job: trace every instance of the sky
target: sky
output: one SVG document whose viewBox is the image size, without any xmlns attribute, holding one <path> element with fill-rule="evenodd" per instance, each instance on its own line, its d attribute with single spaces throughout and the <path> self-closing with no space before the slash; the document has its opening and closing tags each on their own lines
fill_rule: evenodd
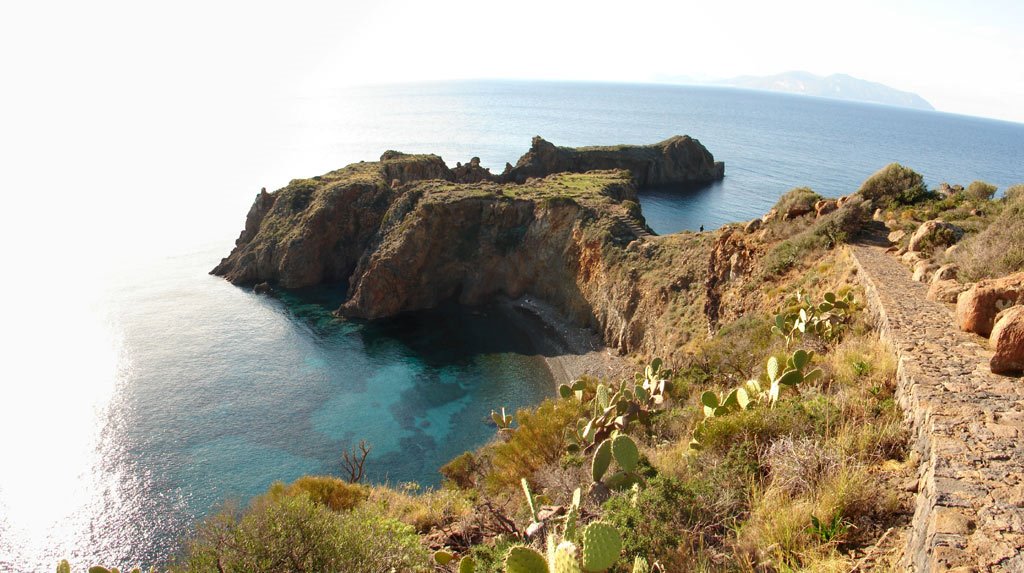
<svg viewBox="0 0 1024 573">
<path fill-rule="evenodd" d="M 1012 36 L 1024 28 L 1024 2 L 1013 0 L 958 2 L 889 0 L 740 2 L 735 0 L 654 2 L 643 0 L 616 3 L 526 0 L 515 2 L 398 2 L 183 0 L 162 3 L 121 0 L 68 1 L 40 0 L 6 4 L 0 28 L 0 177 L 8 219 L 0 233 L 12 241 L 49 234 L 36 248 L 60 251 L 86 235 L 94 242 L 139 244 L 185 217 L 197 228 L 224 228 L 178 190 L 249 189 L 255 181 L 277 181 L 284 161 L 273 127 L 292 123 L 296 98 L 320 98 L 349 85 L 482 78 L 648 82 L 669 76 L 716 78 L 804 70 L 819 74 L 843 73 L 918 93 L 942 111 L 1024 122 L 1024 43 Z M 245 213 L 252 196 L 210 193 L 209 213 Z M 117 215 L 162 211 L 161 220 Z M 41 194 L 60 208 L 48 208 L 40 224 Z M 65 257 L 63 264 L 91 265 L 89 257 Z M 26 263 L 41 260 L 37 253 L 15 249 Z M 116 216 L 117 228 L 104 222 Z"/>
</svg>

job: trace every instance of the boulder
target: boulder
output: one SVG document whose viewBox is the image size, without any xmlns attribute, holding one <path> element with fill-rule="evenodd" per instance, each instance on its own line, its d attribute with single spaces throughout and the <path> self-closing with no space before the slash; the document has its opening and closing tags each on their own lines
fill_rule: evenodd
<svg viewBox="0 0 1024 573">
<path fill-rule="evenodd" d="M 875 222 L 876 221 L 880 222 L 884 220 L 884 214 L 882 209 L 881 208 L 877 208 L 874 213 L 872 218 Z"/>
<path fill-rule="evenodd" d="M 838 207 L 837 201 L 833 200 L 820 200 L 813 205 L 816 213 L 816 217 L 820 217 L 835 211 Z"/>
<path fill-rule="evenodd" d="M 934 276 L 927 293 L 926 298 L 933 301 L 954 304 L 957 302 L 958 295 L 971 287 L 971 284 L 965 284 L 955 280 L 935 280 Z M 936 272 L 936 277 L 940 275 Z"/>
<path fill-rule="evenodd" d="M 946 264 L 939 267 L 935 272 L 931 280 L 933 282 L 944 280 L 956 279 L 958 275 L 959 269 L 957 265 L 953 264 Z"/>
<path fill-rule="evenodd" d="M 813 205 L 809 205 L 799 202 L 795 202 L 783 213 L 782 220 L 790 220 L 809 214 L 814 210 Z"/>
<path fill-rule="evenodd" d="M 898 243 L 908 234 L 903 230 L 899 229 L 889 233 L 887 237 L 890 243 Z"/>
<path fill-rule="evenodd" d="M 933 272 L 937 270 L 940 267 L 938 265 L 929 260 L 921 260 L 916 263 L 913 270 L 912 280 L 916 282 L 930 282 L 931 277 Z"/>
<path fill-rule="evenodd" d="M 891 230 L 895 230 L 899 226 L 899 222 L 895 219 L 889 219 L 884 222 L 885 226 Z"/>
<path fill-rule="evenodd" d="M 938 219 L 923 222 L 911 238 L 908 247 L 908 251 L 919 251 L 932 250 L 939 247 L 944 249 L 960 240 L 964 233 L 962 229 L 956 226 Z"/>
<path fill-rule="evenodd" d="M 991 334 L 990 341 L 995 353 L 990 361 L 991 372 L 1002 374 L 1018 373 L 1024 371 L 1024 306 L 1015 306 L 1002 311 L 998 314 Z"/>
<path fill-rule="evenodd" d="M 1024 304 L 1024 271 L 1001 278 L 981 281 L 959 295 L 957 300 L 956 315 L 958 325 L 961 330 L 987 336 L 991 333 L 997 315 L 1003 310 L 1016 305 Z"/>
<path fill-rule="evenodd" d="M 914 265 L 920 261 L 927 260 L 926 256 L 919 252 L 911 251 L 907 251 L 900 256 L 901 260 L 906 264 L 910 265 Z"/>
<path fill-rule="evenodd" d="M 272 292 L 272 288 L 268 282 L 260 282 L 254 286 L 253 291 L 256 294 L 269 294 Z"/>
<path fill-rule="evenodd" d="M 852 197 L 852 195 L 847 195 L 845 196 L 839 197 L 836 201 L 837 208 L 842 208 Z"/>
<path fill-rule="evenodd" d="M 760 229 L 762 225 L 762 219 L 753 219 L 747 223 L 744 227 L 744 232 L 748 234 L 752 233 Z"/>
<path fill-rule="evenodd" d="M 761 218 L 762 223 L 768 223 L 769 221 L 774 220 L 777 216 L 778 212 L 776 208 L 773 208 L 764 215 Z"/>
</svg>

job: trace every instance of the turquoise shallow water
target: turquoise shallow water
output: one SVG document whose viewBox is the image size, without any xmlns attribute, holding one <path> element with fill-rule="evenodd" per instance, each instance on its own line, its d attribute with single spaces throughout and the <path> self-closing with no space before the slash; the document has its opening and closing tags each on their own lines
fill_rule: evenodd
<svg viewBox="0 0 1024 573">
<path fill-rule="evenodd" d="M 1002 186 L 1024 181 L 1024 126 L 974 118 L 727 89 L 631 85 L 500 82 L 462 82 L 363 89 L 280 103 L 287 119 L 258 125 L 232 140 L 215 140 L 217 151 L 204 162 L 160 158 L 161 177 L 117 177 L 80 182 L 75 194 L 112 194 L 110 215 L 100 208 L 89 214 L 87 232 L 106 227 L 135 253 L 122 259 L 89 241 L 89 235 L 53 230 L 47 217 L 33 212 L 18 213 L 62 240 L 53 256 L 30 252 L 31 271 L 15 265 L 3 282 L 5 347 L 0 421 L 0 571 L 47 571 L 61 556 L 83 562 L 150 564 L 171 557 L 193 523 L 226 498 L 246 500 L 277 480 L 338 471 L 340 450 L 360 438 L 372 443 L 368 476 L 375 481 L 437 483 L 437 468 L 450 458 L 492 438 L 486 416 L 492 407 L 534 404 L 555 390 L 540 357 L 544 345 L 498 307 L 459 309 L 449 307 L 373 324 L 337 321 L 328 314 L 340 301 L 340 289 L 317 289 L 273 298 L 258 296 L 206 274 L 229 250 L 258 187 L 279 188 L 291 178 L 316 175 L 391 149 L 441 154 L 450 164 L 477 156 L 497 171 L 526 151 L 537 133 L 560 145 L 648 143 L 682 132 L 699 138 L 726 166 L 726 180 L 703 188 L 647 190 L 640 197 L 650 225 L 662 234 L 762 215 L 788 188 L 803 184 L 832 197 L 851 192 L 869 174 L 890 161 L 902 161 L 923 173 L 928 184 L 984 179 Z M 118 235 L 124 228 L 148 231 Z"/>
</svg>

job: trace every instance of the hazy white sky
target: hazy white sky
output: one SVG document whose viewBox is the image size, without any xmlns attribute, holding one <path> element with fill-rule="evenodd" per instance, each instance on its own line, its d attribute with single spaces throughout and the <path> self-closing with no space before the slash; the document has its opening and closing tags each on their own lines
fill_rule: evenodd
<svg viewBox="0 0 1024 573">
<path fill-rule="evenodd" d="M 1019 0 L 864 0 L 849 3 L 818 0 L 739 1 L 735 0 L 594 2 L 531 0 L 512 2 L 451 1 L 318 2 L 182 1 L 160 3 L 131 1 L 55 2 L 44 0 L 7 5 L 0 29 L 5 97 L 27 98 L 36 104 L 65 102 L 69 94 L 104 107 L 116 103 L 141 112 L 148 102 L 244 93 L 292 95 L 320 92 L 339 84 L 462 78 L 520 78 L 649 81 L 665 76 L 724 77 L 745 74 L 763 75 L 798 69 L 823 74 L 841 72 L 918 93 L 944 111 L 1024 121 L 1024 41 L 1024 3 Z"/>
<path fill-rule="evenodd" d="M 285 117 L 296 97 L 325 95 L 342 85 L 461 78 L 522 78 L 647 82 L 663 76 L 725 77 L 800 69 L 822 74 L 841 72 L 921 94 L 940 110 L 1024 122 L 1024 41 L 1024 1 L 865 0 L 839 3 L 821 0 L 626 2 L 603 4 L 595 1 L 443 2 L 285 2 L 189 0 L 162 3 L 121 0 L 82 2 L 38 0 L 7 3 L 0 24 L 0 179 L 4 187 L 6 212 L 13 221 L 0 227 L 14 242 L 35 234 L 36 249 L 51 248 L 63 257 L 61 264 L 94 265 L 91 256 L 68 256 L 66 241 L 100 240 L 123 247 L 161 234 L 182 233 L 182 221 L 197 228 L 231 229 L 259 186 L 297 172 L 281 153 L 281 145 L 301 148 L 302 141 L 281 143 L 273 127 L 303 120 Z M 13 249 L 28 262 L 46 260 L 34 251 Z M 194 208 L 198 195 L 207 209 Z M 57 207 L 41 205 L 41 196 Z"/>
</svg>

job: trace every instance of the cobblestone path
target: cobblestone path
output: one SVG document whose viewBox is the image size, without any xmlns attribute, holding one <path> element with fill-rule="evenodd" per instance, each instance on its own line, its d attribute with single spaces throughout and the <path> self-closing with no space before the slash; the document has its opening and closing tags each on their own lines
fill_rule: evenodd
<svg viewBox="0 0 1024 573">
<path fill-rule="evenodd" d="M 991 355 L 983 340 L 957 330 L 950 307 L 926 300 L 927 285 L 911 281 L 909 270 L 878 246 L 865 244 L 850 247 L 870 308 L 877 320 L 883 341 L 890 345 L 898 357 L 898 398 L 912 429 L 912 448 L 919 460 L 918 489 L 914 518 L 904 559 L 907 570 L 919 572 L 946 571 L 983 571 L 1024 573 L 1024 379 L 991 374 L 988 366 Z"/>
</svg>

